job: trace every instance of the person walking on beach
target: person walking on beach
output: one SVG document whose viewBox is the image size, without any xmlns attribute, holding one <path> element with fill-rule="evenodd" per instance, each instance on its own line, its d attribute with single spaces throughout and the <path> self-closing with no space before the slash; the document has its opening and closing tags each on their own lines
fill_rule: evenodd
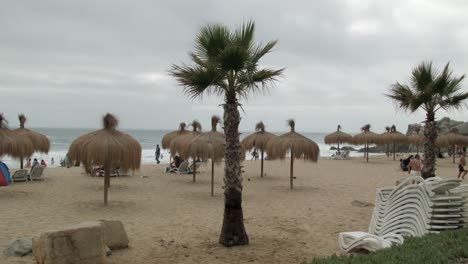
<svg viewBox="0 0 468 264">
<path fill-rule="evenodd" d="M 457 178 L 460 179 L 464 180 L 464 178 L 468 171 L 464 169 L 464 167 L 466 164 L 465 156 L 465 152 L 462 152 L 461 155 L 458 166 L 459 171 L 458 176 Z"/>
<path fill-rule="evenodd" d="M 255 148 L 251 154 L 252 156 L 251 160 L 257 160 L 258 158 L 258 154 Z"/>
<path fill-rule="evenodd" d="M 421 162 L 419 154 L 417 154 L 410 162 L 407 167 L 408 167 L 408 174 L 410 174 L 412 176 L 421 176 Z"/>
<path fill-rule="evenodd" d="M 155 155 L 155 157 L 157 164 L 160 164 L 160 157 L 161 155 L 160 151 L 161 151 L 158 143 L 156 146 Z"/>
<path fill-rule="evenodd" d="M 54 163 L 54 158 L 52 156 L 51 160 L 51 164 L 53 167 Z"/>
</svg>

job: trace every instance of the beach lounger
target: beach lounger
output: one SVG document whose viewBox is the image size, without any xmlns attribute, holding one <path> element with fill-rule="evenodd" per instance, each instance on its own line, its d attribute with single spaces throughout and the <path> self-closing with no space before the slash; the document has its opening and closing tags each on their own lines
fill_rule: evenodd
<svg viewBox="0 0 468 264">
<path fill-rule="evenodd" d="M 29 179 L 32 181 L 39 180 L 44 180 L 44 176 L 43 171 L 44 173 L 45 166 L 41 165 L 38 165 L 34 167 L 29 175 Z"/>
<path fill-rule="evenodd" d="M 357 249 L 364 249 L 370 251 L 374 251 L 391 246 L 393 244 L 402 244 L 404 236 L 421 236 L 446 230 L 463 228 L 466 224 L 465 221 L 464 206 L 467 201 L 467 196 L 461 195 L 466 191 L 466 187 L 459 187 L 461 181 L 450 179 L 445 179 L 438 177 L 431 178 L 425 180 L 417 176 L 415 177 L 409 177 L 404 180 L 397 186 L 377 189 L 375 205 L 369 226 L 368 232 L 346 232 L 340 233 L 338 238 L 340 249 L 347 252 Z"/>
<path fill-rule="evenodd" d="M 179 166 L 178 168 L 171 168 L 168 172 L 172 173 L 185 174 L 189 174 L 193 172 L 189 169 L 189 165 L 190 166 L 188 161 L 183 161 Z"/>
<path fill-rule="evenodd" d="M 24 181 L 24 182 L 28 180 L 28 170 L 22 169 L 15 171 L 11 178 L 13 182 L 19 182 Z"/>
<path fill-rule="evenodd" d="M 121 169 L 119 169 L 114 172 L 118 175 L 117 176 L 121 177 L 119 176 L 130 176 L 128 172 L 128 170 L 124 170 L 120 168 Z"/>
</svg>

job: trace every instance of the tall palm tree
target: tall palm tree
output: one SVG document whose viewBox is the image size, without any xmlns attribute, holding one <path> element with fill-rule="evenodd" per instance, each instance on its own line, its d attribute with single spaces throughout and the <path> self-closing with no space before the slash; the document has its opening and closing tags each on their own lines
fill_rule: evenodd
<svg viewBox="0 0 468 264">
<path fill-rule="evenodd" d="M 215 94 L 224 98 L 224 131 L 226 140 L 224 158 L 225 158 L 224 191 L 225 200 L 224 205 L 224 219 L 219 242 L 225 246 L 246 245 L 249 241 L 243 222 L 242 201 L 242 182 L 240 161 L 241 157 L 241 150 L 238 127 L 241 119 L 238 108 L 240 99 L 246 99 L 250 93 L 260 91 L 275 83 L 276 79 L 282 74 L 283 69 L 276 70 L 258 67 L 259 60 L 273 49 L 277 42 L 272 40 L 264 45 L 258 45 L 254 43 L 255 22 L 248 22 L 232 32 L 223 24 L 210 24 L 202 26 L 195 39 L 195 46 L 190 55 L 193 65 L 173 65 L 169 72 L 176 79 L 178 83 L 184 87 L 184 91 L 192 98 L 200 97 L 204 94 Z"/>
<path fill-rule="evenodd" d="M 424 157 L 422 173 L 423 178 L 427 178 L 435 176 L 436 150 L 435 142 L 438 135 L 435 119 L 436 112 L 441 109 L 448 110 L 459 109 L 465 104 L 461 103 L 468 97 L 468 92 L 461 91 L 461 83 L 466 75 L 458 77 L 452 76 L 452 72 L 449 68 L 449 63 L 447 63 L 442 71 L 433 68 L 431 62 L 427 63 L 423 62 L 413 69 L 411 78 L 409 84 L 402 84 L 397 82 L 391 86 L 388 94 L 386 95 L 395 101 L 401 109 L 412 112 L 422 108 L 426 113 L 426 118 L 424 128 Z"/>
</svg>

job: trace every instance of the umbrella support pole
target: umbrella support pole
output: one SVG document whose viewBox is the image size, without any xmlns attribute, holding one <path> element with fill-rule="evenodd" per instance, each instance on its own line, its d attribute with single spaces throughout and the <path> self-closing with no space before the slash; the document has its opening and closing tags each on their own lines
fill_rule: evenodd
<svg viewBox="0 0 468 264">
<path fill-rule="evenodd" d="M 20 157 L 20 169 L 23 169 L 23 157 Z"/>
<path fill-rule="evenodd" d="M 261 176 L 262 178 L 264 174 L 263 171 L 263 167 L 264 163 L 263 165 L 264 161 L 264 150 L 261 150 Z"/>
<path fill-rule="evenodd" d="M 194 159 L 193 162 L 193 182 L 196 182 L 196 159 Z"/>
<path fill-rule="evenodd" d="M 456 152 L 456 148 L 454 145 L 452 148 L 453 162 L 454 165 L 455 163 L 455 158 Z"/>
<path fill-rule="evenodd" d="M 367 142 L 366 144 L 366 162 L 368 162 L 369 158 L 369 146 Z"/>
<path fill-rule="evenodd" d="M 339 139 L 338 137 L 337 149 L 338 153 L 337 151 L 338 155 L 340 155 L 340 144 Z"/>
<path fill-rule="evenodd" d="M 293 189 L 293 169 L 294 159 L 292 151 L 291 150 L 291 154 L 290 169 L 290 188 Z"/>
<path fill-rule="evenodd" d="M 211 166 L 211 196 L 214 196 L 214 162 L 212 159 Z"/>
<path fill-rule="evenodd" d="M 396 145 L 394 141 L 393 143 L 393 158 L 394 162 L 396 158 Z"/>
<path fill-rule="evenodd" d="M 108 181 L 110 178 L 110 166 L 105 166 L 104 181 L 104 206 L 107 206 L 108 202 Z"/>
</svg>

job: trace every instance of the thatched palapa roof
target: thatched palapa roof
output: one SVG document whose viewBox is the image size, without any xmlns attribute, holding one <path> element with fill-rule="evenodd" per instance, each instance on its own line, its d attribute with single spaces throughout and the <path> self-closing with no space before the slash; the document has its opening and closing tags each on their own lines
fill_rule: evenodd
<svg viewBox="0 0 468 264">
<path fill-rule="evenodd" d="M 117 130 L 118 121 L 112 114 L 106 114 L 103 120 L 104 128 L 84 135 L 76 139 L 70 148 L 68 152 L 70 160 L 74 161 L 79 160 L 85 164 L 92 165 L 107 165 L 111 167 L 116 167 L 118 166 L 124 169 L 136 170 L 140 168 L 141 160 L 141 147 L 137 140 L 127 134 Z"/>
<path fill-rule="evenodd" d="M 27 119 L 26 119 L 25 115 L 21 114 L 18 116 L 20 124 L 20 128 L 14 130 L 14 132 L 21 136 L 25 136 L 29 138 L 31 140 L 34 150 L 39 152 L 48 153 L 50 148 L 50 142 L 48 138 L 44 135 L 34 131 L 32 131 L 24 127 L 25 123 Z"/>
<path fill-rule="evenodd" d="M 180 136 L 191 132 L 186 130 L 185 131 L 186 125 L 186 123 L 182 122 L 181 122 L 179 126 L 179 130 L 168 133 L 164 135 L 162 139 L 161 146 L 164 149 L 168 149 L 170 148 L 170 144 L 173 139 L 178 136 Z"/>
<path fill-rule="evenodd" d="M 362 132 L 358 134 L 353 136 L 353 144 L 360 145 L 376 143 L 378 142 L 379 135 L 375 133 L 370 131 L 370 124 L 367 124 L 361 128 Z"/>
<path fill-rule="evenodd" d="M 217 131 L 217 124 L 220 123 L 220 118 L 217 116 L 212 116 L 211 121 L 212 129 L 208 132 L 202 133 L 194 138 L 192 140 L 187 146 L 188 150 L 187 155 L 194 158 L 206 159 L 210 159 L 214 161 L 218 161 L 222 160 L 224 156 L 224 152 L 225 138 L 224 134 Z"/>
<path fill-rule="evenodd" d="M 424 136 L 421 132 L 420 134 L 420 128 L 416 128 L 413 132 L 413 134 L 409 135 L 408 138 L 409 143 L 410 143 L 417 146 L 422 146 L 424 143 Z"/>
<path fill-rule="evenodd" d="M 393 125 L 390 127 L 390 131 L 388 131 L 382 134 L 377 138 L 377 142 L 381 144 L 386 144 L 403 143 L 407 143 L 408 141 L 408 137 L 400 132 L 397 131 L 395 125 Z"/>
<path fill-rule="evenodd" d="M 442 147 L 458 145 L 467 145 L 468 143 L 468 137 L 461 135 L 457 129 L 455 128 L 450 129 L 450 130 L 443 134 L 438 136 L 436 140 L 436 145 Z"/>
<path fill-rule="evenodd" d="M 18 158 L 22 159 L 26 157 L 30 157 L 34 153 L 34 149 L 31 140 L 27 137 L 22 137 L 18 135 L 11 130 L 7 126 L 7 122 L 3 115 L 4 114 L 0 114 L 0 156 L 4 155 L 8 155 L 14 158 Z"/>
<path fill-rule="evenodd" d="M 345 133 L 341 131 L 341 127 L 339 124 L 337 127 L 337 131 L 334 132 L 325 136 L 324 140 L 326 144 L 347 143 L 352 143 L 352 136 L 349 134 Z"/>
<path fill-rule="evenodd" d="M 179 155 L 182 159 L 186 159 L 190 156 L 188 152 L 188 147 L 192 140 L 197 136 L 201 134 L 202 125 L 196 120 L 195 120 L 188 126 L 192 126 L 192 131 L 174 137 L 170 144 L 169 149 L 170 147 L 171 156 Z"/>
<path fill-rule="evenodd" d="M 291 131 L 285 134 L 275 137 L 268 141 L 266 148 L 267 154 L 270 159 L 285 159 L 288 152 L 291 152 L 293 158 L 298 159 L 302 158 L 306 160 L 310 160 L 316 162 L 319 156 L 319 146 L 313 141 L 300 134 L 295 132 L 295 122 L 292 118 L 287 122 L 291 129 Z"/>
<path fill-rule="evenodd" d="M 241 142 L 243 149 L 248 150 L 255 148 L 261 151 L 265 150 L 266 145 L 269 140 L 277 136 L 273 134 L 266 131 L 265 132 L 265 127 L 264 123 L 260 121 L 260 122 L 256 124 L 255 131 L 257 131 L 248 136 L 244 138 Z"/>
</svg>

